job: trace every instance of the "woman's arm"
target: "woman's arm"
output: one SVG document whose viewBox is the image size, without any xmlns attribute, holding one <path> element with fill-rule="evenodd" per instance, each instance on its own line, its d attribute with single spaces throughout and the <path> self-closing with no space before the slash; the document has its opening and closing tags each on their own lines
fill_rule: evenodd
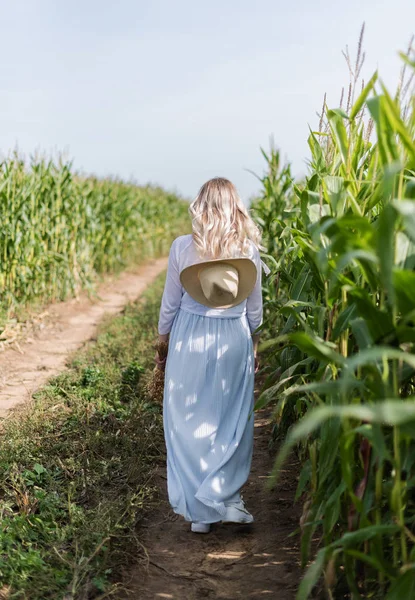
<svg viewBox="0 0 415 600">
<path fill-rule="evenodd" d="M 169 253 L 167 271 L 165 284 L 161 302 L 158 324 L 158 339 L 161 341 L 168 341 L 173 321 L 179 307 L 183 293 L 183 289 L 179 278 L 177 248 L 177 237 L 172 244 Z M 156 362 L 159 363 L 156 354 Z"/>
<path fill-rule="evenodd" d="M 262 287 L 262 267 L 259 252 L 255 247 L 255 262 L 257 269 L 257 277 L 255 286 L 251 293 L 247 299 L 247 316 L 253 340 L 255 356 L 256 355 L 260 334 L 261 333 L 252 333 L 263 323 L 263 310 Z"/>
<path fill-rule="evenodd" d="M 255 363 L 254 371 L 257 373 L 259 369 L 259 363 L 257 355 L 258 343 L 259 343 L 260 333 L 252 333 L 263 323 L 263 310 L 262 287 L 262 263 L 260 258 L 259 251 L 255 247 L 255 262 L 257 269 L 257 280 L 254 288 L 247 300 L 247 315 L 250 328 L 252 334 Z"/>
</svg>

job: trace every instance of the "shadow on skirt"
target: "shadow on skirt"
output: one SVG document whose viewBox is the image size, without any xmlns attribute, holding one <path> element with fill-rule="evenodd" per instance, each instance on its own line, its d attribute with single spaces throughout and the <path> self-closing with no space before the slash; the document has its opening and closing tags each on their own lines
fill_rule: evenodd
<svg viewBox="0 0 415 600">
<path fill-rule="evenodd" d="M 167 481 L 169 501 L 175 513 L 182 515 L 188 521 L 211 523 L 220 521 L 225 513 L 225 503 L 240 500 L 239 491 L 247 480 L 251 466 L 254 428 L 254 360 L 253 343 L 246 314 L 240 317 L 226 318 L 202 316 L 179 309 L 174 319 L 170 334 L 165 374 L 163 410 L 164 432 L 167 451 Z"/>
</svg>

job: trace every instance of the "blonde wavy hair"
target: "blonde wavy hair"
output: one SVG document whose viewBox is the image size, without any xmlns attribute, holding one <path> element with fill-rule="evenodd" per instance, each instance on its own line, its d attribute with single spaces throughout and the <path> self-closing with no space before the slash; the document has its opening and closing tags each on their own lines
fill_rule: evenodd
<svg viewBox="0 0 415 600">
<path fill-rule="evenodd" d="M 220 177 L 216 177 L 206 182 L 200 189 L 198 194 L 189 207 L 189 213 L 192 219 L 192 233 L 195 246 L 197 251 L 201 257 L 218 258 L 227 258 L 245 256 L 249 253 L 250 239 L 258 249 L 265 250 L 261 243 L 262 233 L 261 229 L 253 220 L 238 194 L 237 190 L 231 181 Z"/>
</svg>

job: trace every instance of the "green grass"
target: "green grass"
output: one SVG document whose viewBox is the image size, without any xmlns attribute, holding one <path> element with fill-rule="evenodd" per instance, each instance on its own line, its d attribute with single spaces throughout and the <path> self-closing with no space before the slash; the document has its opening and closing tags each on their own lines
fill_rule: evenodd
<svg viewBox="0 0 415 600">
<path fill-rule="evenodd" d="M 72 358 L 68 370 L 50 381 L 48 385 L 37 393 L 31 409 L 21 409 L 5 422 L 1 436 L 0 477 L 0 597 L 31 600 L 95 598 L 110 591 L 116 584 L 121 569 L 143 552 L 139 538 L 139 524 L 144 512 L 157 500 L 151 475 L 154 467 L 159 463 L 163 446 L 161 407 L 146 400 L 142 391 L 146 378 L 152 369 L 160 301 L 165 275 L 161 274 L 137 303 L 130 304 L 120 316 L 108 320 L 100 326 L 97 340 Z"/>
</svg>

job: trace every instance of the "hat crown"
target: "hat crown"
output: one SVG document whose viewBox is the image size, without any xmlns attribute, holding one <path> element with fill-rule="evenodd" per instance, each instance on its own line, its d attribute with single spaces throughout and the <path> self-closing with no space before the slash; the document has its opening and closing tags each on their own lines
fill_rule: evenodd
<svg viewBox="0 0 415 600">
<path fill-rule="evenodd" d="M 220 305 L 232 303 L 238 295 L 239 277 L 238 269 L 229 264 L 216 264 L 203 266 L 200 270 L 198 276 L 203 293 L 208 300 L 212 303 Z"/>
</svg>

